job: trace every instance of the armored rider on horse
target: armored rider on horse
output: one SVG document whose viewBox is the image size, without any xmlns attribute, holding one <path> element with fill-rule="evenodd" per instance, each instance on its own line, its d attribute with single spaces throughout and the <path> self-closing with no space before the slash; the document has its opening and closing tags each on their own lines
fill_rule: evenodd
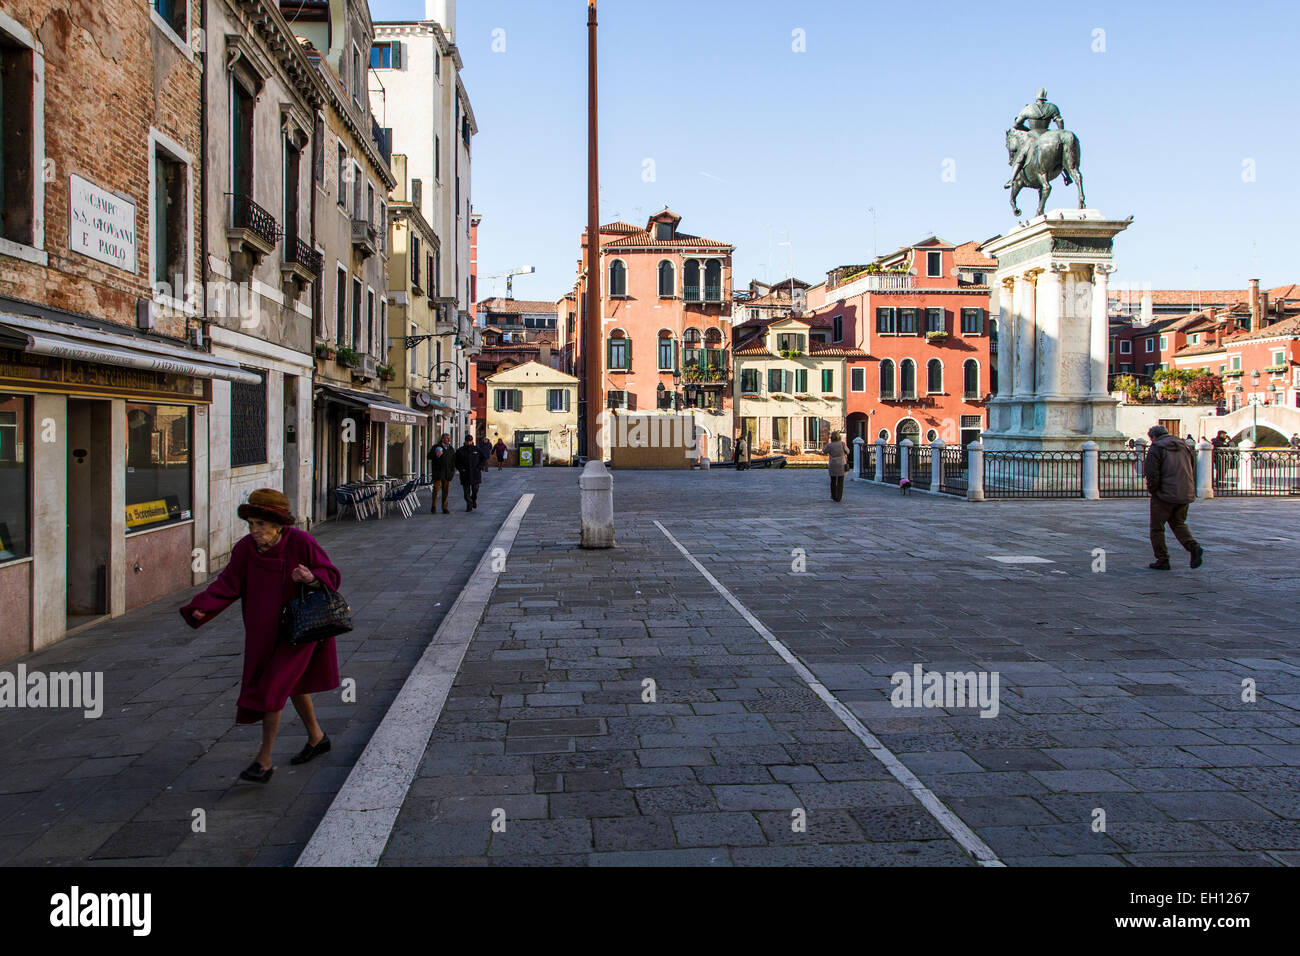
<svg viewBox="0 0 1300 956">
<path fill-rule="evenodd" d="M 1042 215 L 1054 179 L 1060 175 L 1068 186 L 1077 180 L 1080 195 L 1079 209 L 1086 208 L 1080 165 L 1080 144 L 1074 133 L 1066 130 L 1062 116 L 1057 106 L 1047 101 L 1046 89 L 1039 89 L 1035 102 L 1026 106 L 1016 117 L 1012 129 L 1007 131 L 1006 141 L 1012 167 L 1011 179 L 1003 187 L 1012 190 L 1011 203 L 1014 215 L 1021 215 L 1015 200 L 1023 187 L 1039 191 L 1038 215 Z M 1055 122 L 1057 130 L 1051 128 Z"/>
</svg>

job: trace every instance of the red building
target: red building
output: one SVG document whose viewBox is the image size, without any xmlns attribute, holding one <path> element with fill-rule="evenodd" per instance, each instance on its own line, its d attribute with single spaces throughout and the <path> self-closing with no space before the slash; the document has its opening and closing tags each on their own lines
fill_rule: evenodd
<svg viewBox="0 0 1300 956">
<path fill-rule="evenodd" d="M 932 236 L 880 258 L 854 273 L 844 269 L 833 270 L 825 283 L 807 291 L 813 326 L 829 325 L 829 344 L 863 349 L 868 358 L 850 363 L 846 393 L 847 439 L 928 442 L 940 437 L 949 444 L 974 442 L 987 426 L 986 402 L 996 391 L 996 328 L 989 314 L 990 294 L 988 283 L 998 263 L 979 253 L 974 242 L 957 246 Z"/>
</svg>

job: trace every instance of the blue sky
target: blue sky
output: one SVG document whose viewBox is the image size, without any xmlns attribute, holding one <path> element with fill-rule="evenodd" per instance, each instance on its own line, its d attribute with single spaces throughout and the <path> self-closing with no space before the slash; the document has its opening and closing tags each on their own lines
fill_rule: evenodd
<svg viewBox="0 0 1300 956">
<path fill-rule="evenodd" d="M 1148 283 L 1157 288 L 1243 288 L 1255 276 L 1267 287 L 1299 280 L 1300 134 L 1294 104 L 1300 73 L 1291 52 L 1300 22 L 1300 4 L 1169 2 L 1063 4 L 867 3 L 844 0 L 601 0 L 601 219 L 641 222 L 667 203 L 683 217 L 683 231 L 735 243 L 734 284 L 795 274 L 814 283 L 835 265 L 855 263 L 934 233 L 952 242 L 986 239 L 1016 226 L 1008 201 L 1004 130 L 1043 85 L 1081 141 L 1088 204 L 1111 218 L 1135 217 L 1116 241 L 1117 283 Z M 586 3 L 581 0 L 460 0 L 457 39 L 465 65 L 463 76 L 480 128 L 473 152 L 473 201 L 480 215 L 480 275 L 533 264 L 538 274 L 515 280 L 516 298 L 555 298 L 571 287 L 586 213 Z M 422 17 L 423 0 L 370 0 L 375 20 Z M 1058 180 L 1047 208 L 1074 207 L 1078 194 Z M 1036 193 L 1020 195 L 1022 219 L 1032 215 Z M 480 297 L 504 292 L 504 283 L 480 282 Z M 806 50 L 794 51 L 799 30 Z"/>
</svg>

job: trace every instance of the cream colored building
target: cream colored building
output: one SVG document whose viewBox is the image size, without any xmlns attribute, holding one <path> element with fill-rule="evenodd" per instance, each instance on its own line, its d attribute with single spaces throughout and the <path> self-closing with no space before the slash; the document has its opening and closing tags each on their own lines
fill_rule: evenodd
<svg viewBox="0 0 1300 956">
<path fill-rule="evenodd" d="M 734 402 L 737 432 L 748 434 L 754 454 L 767 445 L 772 453 L 819 453 L 833 431 L 844 432 L 846 417 L 844 398 L 848 359 L 864 355 L 857 349 L 822 344 L 814 338 L 809 321 L 786 317 L 754 330 L 748 338 L 737 342 L 734 351 L 735 382 Z"/>
<path fill-rule="evenodd" d="M 579 379 L 535 361 L 531 361 L 499 372 L 487 378 L 486 437 L 495 444 L 498 437 L 502 438 L 514 453 L 521 444 L 533 444 L 537 450 L 537 463 L 567 464 L 577 452 L 578 392 Z"/>
</svg>

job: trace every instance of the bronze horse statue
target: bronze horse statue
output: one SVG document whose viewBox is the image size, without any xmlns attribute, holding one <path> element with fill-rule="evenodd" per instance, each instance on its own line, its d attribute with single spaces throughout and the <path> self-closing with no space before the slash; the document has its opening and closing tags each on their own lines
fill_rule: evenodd
<svg viewBox="0 0 1300 956">
<path fill-rule="evenodd" d="M 1023 165 L 1012 181 L 1011 200 L 1013 214 L 1019 216 L 1021 212 L 1016 201 L 1018 193 L 1024 188 L 1036 189 L 1040 195 L 1036 215 L 1042 216 L 1051 190 L 1051 182 L 1060 175 L 1068 186 L 1077 180 L 1079 191 L 1079 209 L 1086 208 L 1083 181 L 1080 170 L 1081 149 L 1078 139 L 1073 132 L 1066 130 L 1047 130 L 1037 134 L 1037 141 L 1029 143 L 1027 156 Z M 1013 129 L 1006 132 L 1006 142 L 1012 166 L 1030 132 Z"/>
</svg>

